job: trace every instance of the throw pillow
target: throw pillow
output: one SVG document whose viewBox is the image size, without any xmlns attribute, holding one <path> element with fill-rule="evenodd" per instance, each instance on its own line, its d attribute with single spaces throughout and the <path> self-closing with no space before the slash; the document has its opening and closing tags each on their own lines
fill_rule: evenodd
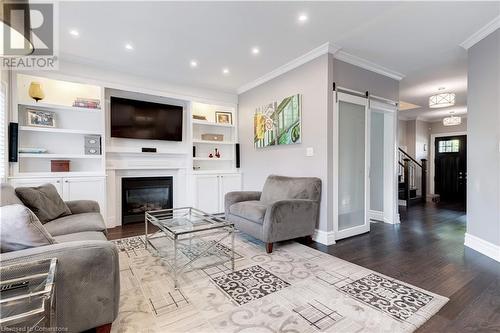
<svg viewBox="0 0 500 333">
<path fill-rule="evenodd" d="M 1 253 L 20 250 L 35 247 L 57 243 L 44 227 L 33 212 L 25 206 L 17 204 L 0 207 L 0 226 L 1 230 L 0 241 L 1 242 L 0 247 Z"/>
<path fill-rule="evenodd" d="M 46 184 L 36 187 L 19 187 L 15 189 L 16 193 L 23 203 L 34 212 L 42 224 L 46 223 L 57 218 L 71 214 L 71 211 L 58 193 L 54 185 L 50 184 Z"/>
</svg>

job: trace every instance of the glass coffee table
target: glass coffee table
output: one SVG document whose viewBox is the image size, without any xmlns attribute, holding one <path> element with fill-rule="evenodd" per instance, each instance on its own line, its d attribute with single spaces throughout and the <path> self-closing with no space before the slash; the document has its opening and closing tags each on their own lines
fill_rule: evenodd
<svg viewBox="0 0 500 333">
<path fill-rule="evenodd" d="M 209 214 L 195 208 L 189 207 L 178 208 L 149 211 L 145 213 L 145 248 L 152 247 L 160 257 L 171 266 L 174 279 L 174 287 L 178 289 L 178 277 L 186 268 L 191 266 L 194 262 L 204 258 L 215 247 L 222 245 L 221 242 L 230 237 L 230 251 L 216 251 L 218 257 L 226 257 L 221 261 L 208 263 L 207 266 L 224 263 L 231 261 L 231 270 L 234 270 L 234 262 L 235 258 L 234 247 L 234 224 L 225 220 L 224 218 Z M 148 233 L 148 222 L 158 227 L 158 231 L 150 235 Z M 163 246 L 174 251 L 164 251 Z M 181 258 L 180 248 L 183 252 L 183 262 Z M 210 242 L 200 241 L 203 239 L 210 239 Z M 170 248 L 170 243 L 172 243 L 172 248 Z"/>
</svg>

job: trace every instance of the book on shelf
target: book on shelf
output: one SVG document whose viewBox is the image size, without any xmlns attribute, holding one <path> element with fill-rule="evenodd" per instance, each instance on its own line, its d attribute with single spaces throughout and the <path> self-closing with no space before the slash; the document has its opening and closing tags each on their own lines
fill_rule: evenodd
<svg viewBox="0 0 500 333">
<path fill-rule="evenodd" d="M 87 108 L 96 109 L 100 108 L 100 100 L 98 99 L 81 98 L 77 98 L 73 103 L 73 107 L 78 107 Z"/>
</svg>

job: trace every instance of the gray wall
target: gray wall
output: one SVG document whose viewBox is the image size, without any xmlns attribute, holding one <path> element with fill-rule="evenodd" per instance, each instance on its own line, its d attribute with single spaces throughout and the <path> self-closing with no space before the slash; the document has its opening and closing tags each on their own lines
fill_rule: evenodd
<svg viewBox="0 0 500 333">
<path fill-rule="evenodd" d="M 468 124 L 467 171 L 468 175 L 467 198 L 467 233 L 500 246 L 500 109 L 500 30 L 497 30 L 470 48 L 468 54 Z"/>
<path fill-rule="evenodd" d="M 331 148 L 333 144 L 332 133 L 333 115 L 332 82 L 346 88 L 364 91 L 383 97 L 398 100 L 399 82 L 381 75 L 365 70 L 333 58 L 330 53 L 319 57 L 297 68 L 259 86 L 239 95 L 239 138 L 241 149 L 241 168 L 243 175 L 243 189 L 248 190 L 260 190 L 267 176 L 272 173 L 293 176 L 315 176 L 321 178 L 323 183 L 322 201 L 320 211 L 320 221 L 317 229 L 324 231 L 329 231 L 333 230 L 332 219 L 332 205 L 328 205 L 333 186 L 332 172 L 333 159 Z M 302 144 L 255 149 L 253 145 L 253 117 L 256 108 L 271 102 L 298 93 L 302 95 Z M 307 147 L 313 147 L 315 156 L 305 157 Z"/>
<path fill-rule="evenodd" d="M 371 112 L 371 130 L 370 134 L 371 138 L 370 184 L 370 209 L 379 212 L 383 212 L 384 208 L 384 157 L 384 114 L 377 112 Z"/>
<path fill-rule="evenodd" d="M 241 147 L 241 168 L 243 175 L 243 190 L 261 190 L 268 174 L 277 174 L 291 176 L 315 176 L 321 178 L 323 182 L 322 204 L 321 202 L 319 229 L 327 231 L 327 215 L 326 204 L 328 196 L 327 187 L 327 156 L 328 152 L 327 137 L 328 123 L 327 119 L 328 109 L 328 67 L 329 55 L 324 55 L 240 95 L 239 100 L 239 140 Z M 302 144 L 255 149 L 253 145 L 254 132 L 253 121 L 255 108 L 297 93 L 302 95 Z M 307 146 L 312 147 L 314 151 L 314 156 L 310 157 L 305 156 Z"/>
</svg>

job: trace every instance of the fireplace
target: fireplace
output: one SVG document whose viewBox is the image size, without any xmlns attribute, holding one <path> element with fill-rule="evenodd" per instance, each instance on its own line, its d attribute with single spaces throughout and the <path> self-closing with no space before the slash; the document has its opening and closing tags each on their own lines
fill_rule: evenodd
<svg viewBox="0 0 500 333">
<path fill-rule="evenodd" d="M 122 178 L 122 224 L 140 222 L 144 222 L 146 211 L 162 209 L 168 209 L 173 207 L 173 177 L 141 177 L 139 178 Z"/>
</svg>

